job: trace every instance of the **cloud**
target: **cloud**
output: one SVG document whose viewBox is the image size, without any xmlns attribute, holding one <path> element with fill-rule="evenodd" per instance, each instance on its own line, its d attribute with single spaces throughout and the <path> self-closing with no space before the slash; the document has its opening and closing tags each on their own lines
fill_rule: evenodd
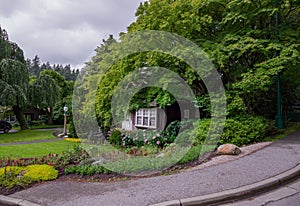
<svg viewBox="0 0 300 206">
<path fill-rule="evenodd" d="M 7 30 L 11 41 L 16 42 L 23 50 L 27 58 L 32 58 L 36 55 L 40 55 L 41 61 L 49 61 L 53 64 L 55 63 L 77 65 L 82 65 L 87 59 L 98 45 L 111 34 L 117 36 L 119 32 L 126 31 L 127 26 L 135 20 L 134 14 L 141 0 L 25 0 L 1 0 L 0 15 L 0 25 Z"/>
</svg>

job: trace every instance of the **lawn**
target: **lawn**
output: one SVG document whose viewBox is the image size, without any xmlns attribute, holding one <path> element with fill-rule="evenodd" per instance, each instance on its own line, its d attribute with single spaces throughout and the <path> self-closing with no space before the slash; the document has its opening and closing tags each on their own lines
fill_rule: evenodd
<svg viewBox="0 0 300 206">
<path fill-rule="evenodd" d="M 63 125 L 51 125 L 43 124 L 41 125 L 36 125 L 29 127 L 32 129 L 46 129 L 59 128 L 63 128 Z"/>
<path fill-rule="evenodd" d="M 64 151 L 67 151 L 68 149 L 72 149 L 74 145 L 78 145 L 79 143 L 70 142 L 68 141 L 67 141 L 62 140 L 54 142 L 38 143 L 18 145 L 4 146 L 0 146 L 0 158 L 3 157 L 9 157 L 13 159 L 18 158 L 24 158 L 39 157 L 44 155 L 53 154 L 60 154 Z"/>
<path fill-rule="evenodd" d="M 5 133 L 0 133 L 0 144 L 6 143 L 19 142 L 24 142 L 38 140 L 45 140 L 52 139 L 56 138 L 56 137 L 52 135 L 52 131 L 48 131 L 30 130 L 23 130 L 25 131 L 14 132 L 16 133 L 11 133 L 3 134 Z"/>
</svg>

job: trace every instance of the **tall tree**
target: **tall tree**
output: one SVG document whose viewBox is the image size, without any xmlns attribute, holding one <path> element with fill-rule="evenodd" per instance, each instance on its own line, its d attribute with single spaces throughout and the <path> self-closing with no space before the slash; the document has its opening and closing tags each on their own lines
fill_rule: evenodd
<svg viewBox="0 0 300 206">
<path fill-rule="evenodd" d="M 27 93 L 29 78 L 28 70 L 26 64 L 24 57 L 23 52 L 16 43 L 12 43 L 8 41 L 7 33 L 0 28 L 0 42 L 1 50 L 0 55 L 2 59 L 0 59 L 0 105 L 5 106 L 10 106 L 12 107 L 17 119 L 20 124 L 22 130 L 29 129 L 25 118 L 23 114 L 23 108 L 25 108 L 27 101 Z"/>
<path fill-rule="evenodd" d="M 156 30 L 165 31 L 177 34 L 191 40 L 206 52 L 215 65 L 221 76 L 226 89 L 228 105 L 228 115 L 232 116 L 244 114 L 264 115 L 274 119 L 276 109 L 269 109 L 275 95 L 275 80 L 278 73 L 285 75 L 294 73 L 300 64 L 299 57 L 300 11 L 299 0 L 277 0 L 278 4 L 273 0 L 255 0 L 251 1 L 245 0 L 193 0 L 189 1 L 183 0 L 150 0 L 140 4 L 136 12 L 137 20 L 128 27 L 128 33 L 147 30 Z M 96 97 L 96 110 L 100 124 L 109 127 L 111 122 L 111 116 L 110 112 L 112 95 L 116 86 L 123 78 L 127 74 L 136 68 L 141 68 L 145 66 L 159 66 L 166 67 L 177 73 L 186 81 L 196 94 L 205 98 L 208 94 L 201 80 L 186 63 L 174 57 L 157 52 L 146 52 L 127 56 L 117 62 L 106 71 L 107 65 L 113 61 L 114 55 L 110 55 L 111 45 L 107 41 L 97 49 L 99 50 L 88 65 L 85 72 L 87 73 L 86 84 L 93 84 L 99 76 L 92 76 L 97 72 L 102 77 Z M 283 83 L 286 87 L 284 91 L 294 92 L 288 94 L 284 92 L 283 97 L 293 96 L 297 90 L 292 90 L 293 87 L 299 88 L 299 81 L 291 81 L 287 84 Z M 94 96 L 93 92 L 85 94 L 87 99 Z M 150 88 L 143 94 L 152 93 L 154 89 Z M 198 98 L 199 103 L 208 103 L 202 98 Z M 119 39 L 122 43 L 122 34 Z"/>
<path fill-rule="evenodd" d="M 299 33 L 300 35 L 299 20 L 299 0 L 255 0 L 251 1 L 245 0 L 193 0 L 189 1 L 179 0 L 174 1 L 166 0 L 151 0 L 141 4 L 136 13 L 137 20 L 128 27 L 128 32 L 132 32 L 144 30 L 161 30 L 176 33 L 193 41 L 206 51 L 209 56 L 214 62 L 221 75 L 227 90 L 228 104 L 228 110 L 230 115 L 234 115 L 242 113 L 248 113 L 264 115 L 272 118 L 274 116 L 275 108 L 270 111 L 269 108 L 274 97 L 275 79 L 277 73 L 284 73 L 288 70 L 295 70 L 299 65 Z M 283 83 L 283 85 L 289 86 L 290 84 Z M 282 94 L 284 99 L 286 94 Z"/>
<path fill-rule="evenodd" d="M 41 72 L 39 77 L 31 80 L 30 88 L 29 93 L 31 105 L 34 107 L 39 108 L 44 108 L 48 116 L 48 124 L 53 124 L 53 108 L 58 100 L 60 99 L 61 93 L 61 89 L 58 85 L 53 77 L 46 73 L 51 70 L 43 70 L 45 71 Z"/>
<path fill-rule="evenodd" d="M 32 59 L 29 69 L 29 73 L 32 75 L 39 76 L 41 70 L 40 63 L 40 59 L 37 54 L 34 58 L 35 59 Z"/>
</svg>

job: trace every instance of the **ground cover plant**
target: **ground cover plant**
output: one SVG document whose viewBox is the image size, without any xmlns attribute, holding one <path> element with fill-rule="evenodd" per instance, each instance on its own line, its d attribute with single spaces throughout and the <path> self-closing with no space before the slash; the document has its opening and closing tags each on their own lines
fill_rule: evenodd
<svg viewBox="0 0 300 206">
<path fill-rule="evenodd" d="M 18 166 L 8 166 L 1 168 L 0 169 L 0 190 L 2 194 L 9 194 L 12 189 L 16 188 L 21 189 L 29 187 L 32 184 L 36 182 L 43 181 L 53 180 L 57 178 L 58 176 L 58 170 L 51 166 L 47 165 L 43 164 L 45 165 L 40 165 Z"/>
</svg>

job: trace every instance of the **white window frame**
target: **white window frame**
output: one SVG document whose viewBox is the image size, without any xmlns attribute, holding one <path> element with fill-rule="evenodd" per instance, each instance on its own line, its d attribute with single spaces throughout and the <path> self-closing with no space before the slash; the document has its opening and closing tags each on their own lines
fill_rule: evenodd
<svg viewBox="0 0 300 206">
<path fill-rule="evenodd" d="M 136 111 L 135 120 L 135 126 L 138 127 L 149 128 L 156 129 L 157 127 L 157 108 L 151 108 L 145 109 L 147 108 L 143 108 Z M 150 125 L 151 123 L 151 119 L 153 120 L 154 118 L 154 125 Z M 139 118 L 139 122 L 138 120 Z"/>
</svg>

